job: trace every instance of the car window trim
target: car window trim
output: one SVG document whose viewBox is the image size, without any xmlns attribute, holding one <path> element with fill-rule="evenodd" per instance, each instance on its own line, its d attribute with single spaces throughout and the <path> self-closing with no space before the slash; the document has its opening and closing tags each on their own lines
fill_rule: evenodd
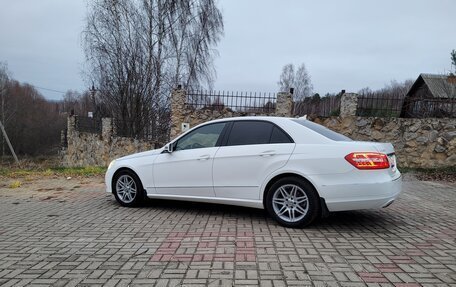
<svg viewBox="0 0 456 287">
<path fill-rule="evenodd" d="M 225 125 L 217 141 L 215 146 L 218 147 L 222 146 L 225 140 L 225 138 L 227 139 L 228 130 L 231 131 L 232 121 L 226 121 L 228 122 L 223 121 L 218 123 L 225 123 Z"/>
<path fill-rule="evenodd" d="M 291 136 L 279 126 L 273 122 L 265 120 L 260 120 L 254 119 L 256 120 L 240 120 L 230 121 L 230 123 L 229 132 L 228 129 L 221 145 L 222 146 L 228 146 L 227 143 L 230 136 L 235 122 L 265 122 L 273 125 L 273 128 L 275 127 L 279 129 L 281 131 L 287 136 L 290 141 L 290 143 L 295 143 L 295 142 Z M 269 138 L 269 143 L 265 143 L 267 144 L 271 144 L 271 136 L 272 138 L 273 129 L 271 131 L 271 134 Z M 284 143 L 279 143 L 282 144 L 286 144 Z M 231 145 L 234 146 L 236 145 Z"/>
</svg>

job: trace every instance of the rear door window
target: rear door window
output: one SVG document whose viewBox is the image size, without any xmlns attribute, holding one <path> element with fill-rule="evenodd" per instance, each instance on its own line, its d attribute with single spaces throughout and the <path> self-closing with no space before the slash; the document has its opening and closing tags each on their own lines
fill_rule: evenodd
<svg viewBox="0 0 456 287">
<path fill-rule="evenodd" d="M 227 142 L 227 146 L 242 145 L 267 144 L 269 144 L 272 132 L 274 127 L 272 123 L 260 121 L 235 121 L 233 124 L 230 135 Z"/>
</svg>

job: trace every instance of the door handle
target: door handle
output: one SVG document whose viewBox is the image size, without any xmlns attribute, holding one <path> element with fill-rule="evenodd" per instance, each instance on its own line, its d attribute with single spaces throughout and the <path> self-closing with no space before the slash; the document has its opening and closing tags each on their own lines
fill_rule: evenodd
<svg viewBox="0 0 456 287">
<path fill-rule="evenodd" d="M 199 157 L 198 160 L 208 160 L 210 157 L 210 155 L 203 155 Z"/>
<path fill-rule="evenodd" d="M 271 156 L 275 155 L 275 151 L 271 150 L 269 151 L 265 151 L 259 154 L 260 156 L 264 157 Z"/>
</svg>

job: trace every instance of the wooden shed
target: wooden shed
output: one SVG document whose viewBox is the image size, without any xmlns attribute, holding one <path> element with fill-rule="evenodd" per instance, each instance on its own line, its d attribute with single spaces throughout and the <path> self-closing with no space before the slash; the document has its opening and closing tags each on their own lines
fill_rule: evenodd
<svg viewBox="0 0 456 287">
<path fill-rule="evenodd" d="M 456 76 L 451 74 L 450 75 L 420 74 L 419 76 L 406 95 L 402 106 L 401 117 L 416 117 L 420 118 L 427 117 L 456 117 Z"/>
</svg>

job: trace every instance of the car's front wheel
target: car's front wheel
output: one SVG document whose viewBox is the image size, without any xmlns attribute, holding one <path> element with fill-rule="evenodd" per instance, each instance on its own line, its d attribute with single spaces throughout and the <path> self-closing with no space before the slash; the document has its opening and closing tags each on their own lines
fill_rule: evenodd
<svg viewBox="0 0 456 287">
<path fill-rule="evenodd" d="M 319 197 L 313 186 L 304 180 L 294 177 L 286 177 L 279 180 L 272 185 L 268 191 L 265 204 L 266 204 L 266 208 L 272 217 L 282 225 L 288 227 L 303 227 L 309 225 L 317 218 L 320 208 L 319 201 Z"/>
<path fill-rule="evenodd" d="M 129 170 L 123 170 L 118 173 L 114 178 L 113 183 L 113 192 L 116 199 L 122 206 L 132 207 L 141 204 L 144 198 L 143 188 L 141 182 L 136 174 Z"/>
</svg>

